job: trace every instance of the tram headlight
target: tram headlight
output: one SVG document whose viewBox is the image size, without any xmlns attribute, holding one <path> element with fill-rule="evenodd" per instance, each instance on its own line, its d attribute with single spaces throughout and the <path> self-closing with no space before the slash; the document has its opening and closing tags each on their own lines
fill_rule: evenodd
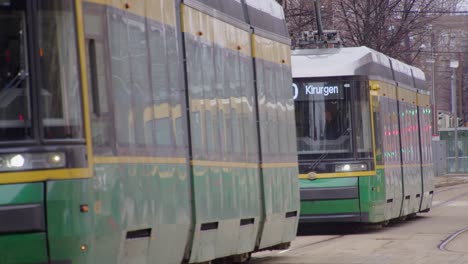
<svg viewBox="0 0 468 264">
<path fill-rule="evenodd" d="M 33 170 L 44 169 L 49 169 L 64 168 L 66 165 L 66 157 L 65 153 L 61 152 L 47 152 L 43 153 L 26 153 L 4 154 L 0 154 L 0 172 L 11 171 Z"/>
<path fill-rule="evenodd" d="M 7 162 L 7 166 L 10 168 L 17 168 L 19 169 L 24 167 L 26 162 L 25 157 L 21 154 L 17 154 L 10 157 Z"/>
<path fill-rule="evenodd" d="M 48 153 L 48 157 L 47 158 L 48 164 L 50 167 L 57 168 L 65 167 L 66 162 L 65 157 L 65 153 L 58 152 L 56 153 Z"/>
<path fill-rule="evenodd" d="M 366 171 L 368 167 L 367 164 L 363 163 L 359 163 L 361 164 L 339 164 L 335 165 L 335 172 L 347 172 L 362 171 Z"/>
</svg>

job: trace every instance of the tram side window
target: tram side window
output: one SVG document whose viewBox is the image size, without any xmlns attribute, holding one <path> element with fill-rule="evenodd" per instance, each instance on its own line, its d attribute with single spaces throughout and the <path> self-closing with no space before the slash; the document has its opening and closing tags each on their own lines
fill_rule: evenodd
<svg viewBox="0 0 468 264">
<path fill-rule="evenodd" d="M 132 98 L 131 81 L 130 59 L 128 51 L 129 47 L 128 42 L 128 27 L 127 22 L 121 14 L 116 14 L 110 13 L 108 16 L 110 49 L 113 103 L 116 106 L 114 110 L 115 120 L 116 141 L 120 147 L 128 147 L 136 142 L 134 133 L 135 129 L 134 124 L 134 114 L 131 109 L 132 105 L 130 98 Z"/>
<path fill-rule="evenodd" d="M 182 121 L 182 105 L 185 99 L 184 94 L 184 89 L 182 86 L 182 81 L 183 76 L 180 71 L 181 71 L 180 59 L 181 55 L 176 44 L 177 42 L 176 31 L 173 27 L 165 26 L 165 37 L 167 49 L 166 58 L 169 58 L 167 67 L 169 75 L 169 88 L 171 97 L 170 97 L 173 109 L 177 109 L 171 112 L 172 120 L 175 124 L 171 134 L 173 134 L 175 147 L 185 153 L 185 148 L 186 142 L 184 139 L 185 132 L 185 128 L 181 125 Z"/>
<path fill-rule="evenodd" d="M 232 73 L 230 77 L 231 82 L 230 92 L 231 90 L 231 98 L 235 100 L 231 100 L 231 115 L 232 133 L 233 151 L 236 153 L 243 153 L 242 130 L 242 124 L 243 123 L 239 122 L 241 105 L 240 104 L 241 89 L 240 84 L 240 65 L 239 56 L 231 51 L 230 54 L 230 63 L 232 63 Z"/>
<path fill-rule="evenodd" d="M 163 26 L 156 23 L 151 23 L 149 29 L 149 40 L 150 54 L 152 91 L 152 101 L 155 106 L 154 109 L 162 109 L 160 110 L 155 110 L 153 114 L 159 116 L 153 124 L 148 128 L 147 132 L 155 131 L 156 137 L 156 144 L 162 146 L 173 146 L 173 140 L 177 139 L 172 137 L 173 130 L 171 115 L 173 115 L 170 107 L 169 92 L 171 90 L 169 82 L 169 74 L 174 74 L 167 68 L 168 60 L 167 49 L 171 44 L 165 37 Z M 167 109 L 167 111 L 162 111 L 163 107 Z"/>
<path fill-rule="evenodd" d="M 194 152 L 194 158 L 197 159 L 202 158 L 204 149 L 204 140 L 203 135 L 204 131 L 204 111 L 201 98 L 202 98 L 202 68 L 201 48 L 199 43 L 194 38 L 188 38 L 186 47 L 187 49 L 187 69 L 190 103 L 191 112 L 190 117 L 191 133 Z"/>
<path fill-rule="evenodd" d="M 202 93 L 203 93 L 202 97 L 205 103 L 203 105 L 205 116 L 205 121 L 203 129 L 204 131 L 204 135 L 206 138 L 206 144 L 205 148 L 208 154 L 212 157 L 216 157 L 216 150 L 218 149 L 219 143 L 215 135 L 217 134 L 215 131 L 214 120 L 217 120 L 216 113 L 211 101 L 215 98 L 215 92 L 213 86 L 215 82 L 214 52 L 215 48 L 212 43 L 205 43 L 201 45 L 201 59 L 203 67 L 202 74 L 202 79 L 201 83 L 203 88 Z"/>
<path fill-rule="evenodd" d="M 287 131 L 288 127 L 287 112 L 286 105 L 287 107 L 287 98 L 285 93 L 286 89 L 283 89 L 283 87 L 289 87 L 292 85 L 284 85 L 285 82 L 284 77 L 285 77 L 283 72 L 287 70 L 282 66 L 278 68 L 279 70 L 277 76 L 277 96 L 279 105 L 277 109 L 279 117 L 279 131 L 280 151 L 282 155 L 287 155 L 289 152 L 289 145 Z"/>
<path fill-rule="evenodd" d="M 269 154 L 273 155 L 279 152 L 279 144 L 277 140 L 278 138 L 278 117 L 276 107 L 277 103 L 276 98 L 276 94 L 277 86 L 275 82 L 275 76 L 274 66 L 268 62 L 263 65 L 267 67 L 264 67 L 265 87 L 268 90 L 266 98 L 267 100 L 267 120 L 269 139 L 268 145 L 269 147 Z"/>
<path fill-rule="evenodd" d="M 377 165 L 381 165 L 383 164 L 383 160 L 382 143 L 383 145 L 382 137 L 383 129 L 381 119 L 381 103 L 379 100 L 378 96 L 372 96 L 371 101 L 372 99 L 372 107 L 374 123 L 375 139 L 375 152 Z"/>
<path fill-rule="evenodd" d="M 26 23 L 25 1 L 15 1 L 0 8 L 0 141 L 22 140 L 32 137 L 31 124 L 30 92 L 28 58 L 27 59 L 28 47 Z"/>
<path fill-rule="evenodd" d="M 372 156 L 371 126 L 369 106 L 369 94 L 367 85 L 362 82 L 357 81 L 351 84 L 355 86 L 356 96 L 357 99 L 354 104 L 355 110 L 355 119 L 356 129 L 355 136 L 356 134 L 357 151 L 359 158 L 368 158 Z"/>
<path fill-rule="evenodd" d="M 246 154 L 249 161 L 254 161 L 253 158 L 256 151 L 256 147 L 257 143 L 255 139 L 256 132 L 255 119 L 253 109 L 254 105 L 253 100 L 253 95 L 254 91 L 253 84 L 253 72 L 251 64 L 251 60 L 246 56 L 241 56 L 241 80 L 242 96 L 243 100 L 242 105 L 242 120 L 244 132 L 244 142 Z"/>
<path fill-rule="evenodd" d="M 42 114 L 44 129 L 44 137 L 47 139 L 61 139 L 82 138 L 84 137 L 82 116 L 81 88 L 78 67 L 77 42 L 75 26 L 75 21 L 73 13 L 74 7 L 74 1 L 70 0 L 45 0 L 39 2 L 40 7 L 38 17 L 40 57 L 39 64 L 39 76 L 41 76 L 41 85 L 40 89 L 43 109 Z"/>
<path fill-rule="evenodd" d="M 153 133 L 141 128 L 145 127 L 144 120 L 144 112 L 146 107 L 152 107 L 152 93 L 150 85 L 148 68 L 150 64 L 147 37 L 147 30 L 145 20 L 140 18 L 133 18 L 127 16 L 129 42 L 128 40 L 128 50 L 130 58 L 131 81 L 132 81 L 131 91 L 132 99 L 133 126 L 135 137 L 135 142 L 140 150 L 148 150 L 154 143 Z M 167 133 L 171 126 L 160 126 L 158 131 L 164 130 L 163 133 Z M 171 145 L 172 143 L 171 137 L 169 137 L 165 144 Z"/>
<path fill-rule="evenodd" d="M 90 100 L 89 106 L 91 115 L 91 124 L 92 140 L 93 146 L 98 148 L 103 147 L 110 147 L 111 145 L 112 123 L 109 108 L 106 79 L 105 66 L 106 62 L 104 52 L 104 46 L 101 41 L 93 39 L 87 39 L 86 41 L 88 81 L 88 92 Z"/>
<path fill-rule="evenodd" d="M 93 147 L 93 151 L 100 154 L 111 153 L 111 148 L 113 145 L 114 134 L 113 133 L 113 117 L 111 107 L 109 103 L 109 99 L 108 80 L 110 79 L 108 69 L 109 60 L 107 47 L 104 43 L 104 30 L 106 21 L 103 8 L 97 8 L 93 5 L 84 3 L 84 26 L 86 41 L 86 50 L 87 66 L 89 105 L 89 110 L 91 114 L 91 130 Z"/>
<path fill-rule="evenodd" d="M 216 75 L 215 82 L 216 80 L 216 85 L 214 91 L 214 96 L 217 100 L 216 105 L 216 111 L 214 123 L 215 132 L 217 137 L 217 142 L 219 142 L 218 151 L 221 158 L 226 151 L 225 135 L 224 118 L 223 104 L 221 99 L 223 94 L 225 75 L 224 71 L 225 67 L 225 53 L 224 49 L 220 46 L 215 46 L 214 49 L 214 67 Z"/>
</svg>

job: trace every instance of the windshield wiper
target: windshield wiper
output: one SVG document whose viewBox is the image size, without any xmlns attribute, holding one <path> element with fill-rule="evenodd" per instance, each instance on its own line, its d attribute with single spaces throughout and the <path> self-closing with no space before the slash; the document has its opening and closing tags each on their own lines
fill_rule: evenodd
<svg viewBox="0 0 468 264">
<path fill-rule="evenodd" d="M 325 158 L 329 153 L 328 149 L 326 152 L 322 153 L 320 157 L 316 160 L 312 166 L 311 170 L 314 171 L 315 169 L 321 161 L 325 159 Z"/>
<path fill-rule="evenodd" d="M 29 73 L 22 69 L 17 73 L 17 74 L 10 82 L 5 85 L 4 89 L 12 89 L 16 88 L 21 85 L 23 81 L 29 77 Z"/>
</svg>

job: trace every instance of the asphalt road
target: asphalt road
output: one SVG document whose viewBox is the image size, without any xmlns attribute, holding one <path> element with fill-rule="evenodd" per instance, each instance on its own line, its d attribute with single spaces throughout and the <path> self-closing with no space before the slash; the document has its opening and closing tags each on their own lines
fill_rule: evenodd
<svg viewBox="0 0 468 264">
<path fill-rule="evenodd" d="M 441 187 L 436 189 L 432 210 L 428 213 L 420 214 L 413 219 L 395 222 L 385 227 L 353 225 L 327 226 L 300 228 L 299 235 L 289 250 L 261 252 L 253 255 L 250 263 L 264 263 L 273 264 L 277 263 L 352 264 L 438 264 L 442 263 L 457 264 L 468 264 L 468 184 L 460 184 L 451 186 Z"/>
</svg>

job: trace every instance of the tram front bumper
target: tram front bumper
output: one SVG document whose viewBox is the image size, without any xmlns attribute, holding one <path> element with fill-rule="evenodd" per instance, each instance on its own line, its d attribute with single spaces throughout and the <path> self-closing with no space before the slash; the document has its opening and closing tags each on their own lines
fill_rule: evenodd
<svg viewBox="0 0 468 264">
<path fill-rule="evenodd" d="M 25 233 L 29 232 L 32 233 L 41 232 L 45 232 L 46 230 L 44 212 L 44 208 L 42 204 L 23 204 L 19 205 L 14 205 L 0 206 L 0 234 L 6 234 Z"/>
<path fill-rule="evenodd" d="M 323 223 L 356 222 L 365 222 L 368 218 L 368 213 L 360 212 L 359 199 L 359 189 L 357 185 L 353 186 L 327 187 L 311 187 L 301 188 L 300 192 L 301 200 L 301 213 L 299 223 Z"/>
</svg>

